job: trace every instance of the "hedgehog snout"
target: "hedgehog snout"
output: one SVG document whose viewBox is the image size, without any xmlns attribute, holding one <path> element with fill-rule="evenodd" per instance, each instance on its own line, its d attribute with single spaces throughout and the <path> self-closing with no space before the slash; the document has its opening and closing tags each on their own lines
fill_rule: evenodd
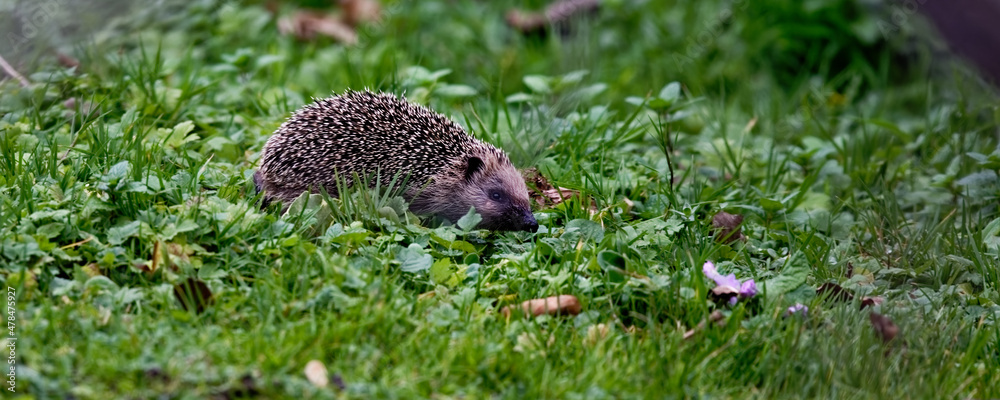
<svg viewBox="0 0 1000 400">
<path fill-rule="evenodd" d="M 529 207 L 524 209 L 514 206 L 507 208 L 501 215 L 495 215 L 483 214 L 484 219 L 480 226 L 481 229 L 486 229 L 502 231 L 519 231 L 536 232 L 539 226 Z"/>
<path fill-rule="evenodd" d="M 522 224 L 522 230 L 533 233 L 537 231 L 539 226 L 531 211 L 527 209 L 524 213 Z"/>
</svg>

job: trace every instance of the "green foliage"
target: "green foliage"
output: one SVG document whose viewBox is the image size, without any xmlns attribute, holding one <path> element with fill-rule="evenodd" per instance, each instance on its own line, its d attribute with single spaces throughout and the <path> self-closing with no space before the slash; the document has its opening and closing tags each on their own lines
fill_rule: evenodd
<svg viewBox="0 0 1000 400">
<path fill-rule="evenodd" d="M 143 8 L 77 49 L 81 66 L 67 69 L 46 58 L 37 71 L 24 71 L 33 85 L 0 80 L 0 277 L 16 295 L 18 390 L 36 398 L 265 397 L 342 398 L 657 398 L 661 397 L 900 398 L 988 398 L 1000 396 L 1000 202 L 997 98 L 961 65 L 928 63 L 911 49 L 926 47 L 915 16 L 910 27 L 856 1 L 604 2 L 599 14 L 576 21 L 569 35 L 521 38 L 502 22 L 507 8 L 545 2 L 384 2 L 383 20 L 363 26 L 356 46 L 284 38 L 262 2 L 232 3 L 197 0 L 167 11 Z M 411 214 L 394 181 L 301 196 L 290 204 L 261 209 L 251 178 L 268 135 L 307 100 L 349 88 L 393 91 L 449 115 L 478 137 L 504 148 L 519 167 L 535 167 L 567 197 L 558 205 L 537 208 L 538 233 L 478 231 L 475 209 L 453 225 Z M 570 317 L 504 318 L 502 307 L 562 293 L 577 296 L 584 311 Z M 701 272 L 708 260 L 723 274 L 757 282 L 760 294 L 732 305 L 711 300 L 714 283 Z M 302 372 L 308 360 L 320 360 L 345 388 L 315 388 Z M 871 309 L 889 316 L 899 326 L 900 338 L 885 344 L 868 325 Z M 721 211 L 742 215 L 741 240 L 726 241 L 711 217 Z M 213 298 L 199 312 L 174 294 L 190 282 L 200 282 Z M 829 282 L 849 292 L 851 301 L 832 300 L 815 292 Z M 810 307 L 802 318 L 784 316 L 796 302 Z M 708 324 L 716 310 L 723 321 Z"/>
</svg>

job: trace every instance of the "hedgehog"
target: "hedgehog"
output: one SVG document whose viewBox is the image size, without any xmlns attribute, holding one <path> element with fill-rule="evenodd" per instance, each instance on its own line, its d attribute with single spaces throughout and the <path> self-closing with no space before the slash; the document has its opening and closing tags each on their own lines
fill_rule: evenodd
<svg viewBox="0 0 1000 400">
<path fill-rule="evenodd" d="M 338 184 L 351 186 L 356 178 L 367 178 L 372 187 L 377 182 L 400 182 L 403 196 L 415 214 L 437 216 L 455 223 L 473 208 L 483 217 L 477 228 L 498 231 L 537 231 L 538 225 L 531 211 L 527 188 L 522 177 L 502 150 L 474 138 L 452 120 L 427 108 L 410 103 L 392 94 L 363 91 L 349 91 L 341 95 L 319 99 L 297 111 L 275 131 L 264 146 L 260 167 L 253 176 L 258 192 L 263 191 L 265 204 L 276 201 L 288 204 L 304 192 L 324 190 L 332 196 L 337 196 Z"/>
</svg>

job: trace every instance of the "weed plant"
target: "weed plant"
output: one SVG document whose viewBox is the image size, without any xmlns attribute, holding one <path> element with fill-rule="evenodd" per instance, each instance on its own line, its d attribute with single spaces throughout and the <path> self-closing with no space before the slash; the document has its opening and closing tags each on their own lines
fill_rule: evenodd
<svg viewBox="0 0 1000 400">
<path fill-rule="evenodd" d="M 998 114 L 997 94 L 965 65 L 938 60 L 917 16 L 886 30 L 893 6 L 851 1 L 605 1 L 599 14 L 575 21 L 569 34 L 524 38 L 503 23 L 509 7 L 542 7 L 544 2 L 384 1 L 381 21 L 365 25 L 355 46 L 282 37 L 264 3 L 193 0 L 165 11 L 150 7 L 121 18 L 71 51 L 81 64 L 70 69 L 46 58 L 25 74 L 32 85 L 0 81 L 0 277 L 13 299 L 14 361 L 18 398 L 894 398 L 1000 398 L 1000 246 Z M 390 91 L 447 114 L 476 136 L 506 149 L 519 168 L 535 167 L 555 186 L 578 192 L 558 205 L 537 208 L 538 233 L 475 231 L 475 214 L 453 224 L 417 218 L 392 191 L 345 188 L 337 199 L 317 192 L 288 205 L 261 208 L 251 180 L 264 142 L 286 117 L 313 97 L 324 97 L 350 88 Z M 504 306 L 561 293 L 579 297 L 583 312 L 571 317 L 506 318 L 498 312 Z M 709 296 L 715 285 L 701 269 L 709 260 L 723 273 L 756 282 L 759 294 L 730 306 Z M 721 211 L 742 216 L 741 240 L 723 241 L 711 220 Z M 213 300 L 200 312 L 174 295 L 187 282 L 201 282 Z M 323 362 L 332 378 L 327 388 L 311 384 L 302 370 L 311 359 Z M 886 343 L 869 321 L 872 311 L 892 318 L 899 333 Z M 818 288 L 833 284 L 850 294 L 849 300 Z M 718 310 L 721 323 L 704 323 Z M 789 315 L 796 303 L 809 311 Z"/>
</svg>

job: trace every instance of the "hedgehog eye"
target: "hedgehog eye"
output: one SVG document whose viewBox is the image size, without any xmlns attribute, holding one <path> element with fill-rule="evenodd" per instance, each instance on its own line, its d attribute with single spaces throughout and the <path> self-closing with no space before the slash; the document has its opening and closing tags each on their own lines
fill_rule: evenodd
<svg viewBox="0 0 1000 400">
<path fill-rule="evenodd" d="M 497 191 L 492 191 L 490 192 L 490 196 L 493 200 L 497 201 L 500 201 L 502 197 L 501 193 Z"/>
</svg>

